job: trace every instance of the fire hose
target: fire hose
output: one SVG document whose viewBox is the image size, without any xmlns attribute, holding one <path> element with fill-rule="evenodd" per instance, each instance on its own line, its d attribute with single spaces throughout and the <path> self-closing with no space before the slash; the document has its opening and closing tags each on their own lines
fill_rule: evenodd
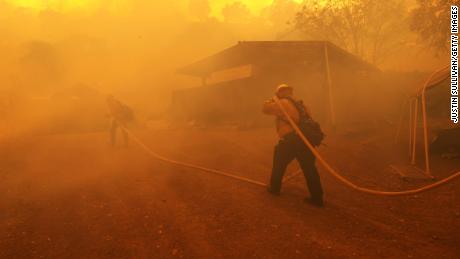
<svg viewBox="0 0 460 259">
<path fill-rule="evenodd" d="M 397 196 L 412 195 L 434 189 L 448 183 L 455 179 L 460 177 L 460 171 L 446 178 L 429 185 L 415 189 L 403 191 L 380 191 L 358 186 L 347 179 L 340 174 L 324 159 L 303 134 L 297 125 L 285 110 L 279 99 L 275 95 L 274 99 L 282 112 L 294 130 L 320 163 L 325 167 L 326 171 L 341 183 L 357 191 L 368 194 L 384 196 Z M 125 131 L 132 140 L 153 157 L 161 161 L 178 166 L 189 168 L 217 175 L 223 176 L 237 180 L 265 187 L 268 185 L 265 183 L 240 176 L 223 171 L 189 163 L 177 161 L 163 156 L 155 152 L 150 148 L 120 122 L 121 129 Z"/>
<path fill-rule="evenodd" d="M 457 172 L 450 176 L 444 179 L 438 181 L 429 185 L 419 188 L 410 190 L 402 191 L 382 191 L 361 187 L 353 183 L 344 177 L 335 170 L 319 153 L 308 140 L 302 132 L 298 126 L 289 115 L 281 103 L 278 97 L 275 96 L 274 99 L 277 104 L 285 117 L 288 121 L 297 134 L 305 144 L 310 150 L 319 162 L 325 167 L 326 171 L 332 175 L 336 179 L 343 184 L 357 191 L 365 193 L 374 195 L 387 196 L 398 196 L 411 195 L 427 191 L 443 185 L 455 179 L 460 177 L 460 172 Z"/>
</svg>

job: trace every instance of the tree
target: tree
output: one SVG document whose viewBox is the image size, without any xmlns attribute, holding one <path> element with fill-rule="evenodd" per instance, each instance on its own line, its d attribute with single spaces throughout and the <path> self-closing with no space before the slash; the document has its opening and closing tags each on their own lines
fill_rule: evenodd
<svg viewBox="0 0 460 259">
<path fill-rule="evenodd" d="M 322 40 L 330 41 L 374 64 L 381 63 L 388 54 L 404 45 L 404 37 L 407 36 L 405 22 L 407 15 L 407 9 L 403 0 L 389 0 L 385 1 L 365 0 L 346 0 L 340 1 L 329 0 L 322 2 L 306 3 L 303 7 L 301 11 L 297 13 L 294 22 L 295 28 L 299 30 L 309 39 Z"/>
<path fill-rule="evenodd" d="M 271 5 L 263 9 L 262 16 L 272 25 L 277 28 L 281 28 L 286 27 L 289 23 L 295 16 L 301 7 L 301 5 L 296 2 L 292 0 L 274 0 Z"/>
<path fill-rule="evenodd" d="M 26 51 L 19 61 L 21 76 L 24 80 L 27 80 L 27 86 L 29 91 L 40 92 L 50 90 L 50 86 L 54 86 L 63 78 L 66 71 L 66 67 L 59 52 L 54 44 L 43 41 L 30 41 L 25 44 Z"/>
<path fill-rule="evenodd" d="M 411 12 L 411 21 L 410 28 L 419 35 L 422 42 L 428 46 L 433 47 L 438 52 L 448 51 L 450 39 L 449 35 L 450 33 L 450 5 L 458 4 L 459 0 L 417 0 L 418 7 Z"/>
<path fill-rule="evenodd" d="M 240 23 L 249 21 L 251 17 L 251 13 L 249 9 L 246 5 L 241 2 L 237 1 L 230 4 L 227 4 L 222 10 L 222 14 L 226 22 L 235 23 Z"/>
<path fill-rule="evenodd" d="M 208 0 L 189 0 L 188 5 L 188 9 L 190 14 L 195 18 L 199 20 L 204 20 L 208 18 L 210 14 L 211 10 L 210 5 Z"/>
</svg>

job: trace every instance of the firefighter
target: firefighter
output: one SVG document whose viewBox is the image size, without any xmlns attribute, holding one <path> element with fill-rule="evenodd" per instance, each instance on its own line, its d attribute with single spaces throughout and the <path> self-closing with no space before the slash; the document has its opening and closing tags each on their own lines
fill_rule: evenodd
<svg viewBox="0 0 460 259">
<path fill-rule="evenodd" d="M 124 145 L 125 147 L 128 146 L 128 134 L 123 128 L 128 126 L 128 125 L 133 119 L 133 113 L 130 107 L 129 107 L 118 100 L 111 95 L 108 95 L 106 100 L 109 114 L 111 122 L 110 123 L 110 143 L 112 147 L 116 145 L 116 137 L 118 128 L 120 128 L 123 135 Z"/>
<path fill-rule="evenodd" d="M 276 127 L 279 137 L 279 141 L 274 150 L 272 173 L 270 183 L 268 188 L 268 192 L 274 195 L 280 195 L 282 181 L 285 171 L 290 162 L 296 158 L 303 172 L 310 194 L 310 198 L 306 198 L 305 201 L 319 207 L 323 207 L 323 192 L 320 180 L 315 163 L 315 158 L 311 151 L 299 137 L 283 114 L 277 103 L 272 99 L 265 101 L 263 108 L 263 113 L 276 116 Z M 296 123 L 299 123 L 302 114 L 311 117 L 307 108 L 300 101 L 302 112 L 299 111 L 299 107 L 293 97 L 293 88 L 285 83 L 277 87 L 276 94 L 285 110 Z"/>
</svg>

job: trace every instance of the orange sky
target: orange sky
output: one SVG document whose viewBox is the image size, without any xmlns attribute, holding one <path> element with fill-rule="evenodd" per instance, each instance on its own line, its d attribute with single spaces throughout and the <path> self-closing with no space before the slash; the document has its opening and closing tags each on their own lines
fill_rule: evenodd
<svg viewBox="0 0 460 259">
<path fill-rule="evenodd" d="M 100 5 L 101 0 L 7 0 L 5 1 L 18 6 L 30 8 L 37 10 L 40 10 L 48 8 L 58 9 L 64 11 L 68 10 L 81 9 L 90 11 L 92 9 Z M 258 13 L 262 9 L 274 1 L 272 0 L 238 0 L 248 6 L 254 13 Z M 235 0 L 210 0 L 210 2 L 214 15 L 218 16 L 220 15 L 220 11 L 225 5 L 237 1 Z M 129 5 L 129 0 L 112 0 L 113 9 L 121 8 L 122 9 Z M 185 6 L 188 0 L 170 0 L 173 6 Z M 303 0 L 294 0 L 300 2 Z"/>
</svg>

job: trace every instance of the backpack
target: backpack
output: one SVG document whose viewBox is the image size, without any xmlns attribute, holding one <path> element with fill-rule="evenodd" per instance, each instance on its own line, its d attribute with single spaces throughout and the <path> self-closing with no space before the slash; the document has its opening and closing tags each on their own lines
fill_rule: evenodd
<svg viewBox="0 0 460 259">
<path fill-rule="evenodd" d="M 325 135 L 321 128 L 320 124 L 313 119 L 306 111 L 302 100 L 297 101 L 290 97 L 286 97 L 285 99 L 289 100 L 296 108 L 299 113 L 299 121 L 298 126 L 303 134 L 314 147 L 320 146 L 324 139 Z"/>
<path fill-rule="evenodd" d="M 129 106 L 122 104 L 122 114 L 123 120 L 125 120 L 127 122 L 132 122 L 134 119 L 134 113 L 132 109 Z"/>
</svg>

